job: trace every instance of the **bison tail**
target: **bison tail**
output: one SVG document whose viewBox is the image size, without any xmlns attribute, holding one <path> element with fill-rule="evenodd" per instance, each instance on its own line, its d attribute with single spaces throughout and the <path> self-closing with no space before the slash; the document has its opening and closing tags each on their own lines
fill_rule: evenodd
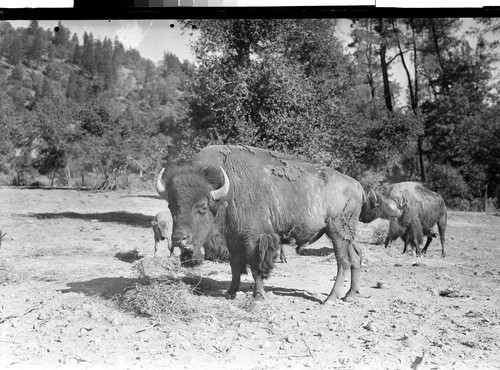
<svg viewBox="0 0 500 370">
<path fill-rule="evenodd" d="M 274 234 L 262 234 L 259 238 L 257 244 L 257 248 L 255 248 L 254 257 L 256 260 L 254 266 L 256 266 L 258 271 L 260 271 L 263 277 L 263 278 L 267 278 L 274 267 L 274 261 L 278 256 L 280 249 L 280 242 L 279 238 L 277 234 L 273 233 Z"/>
</svg>

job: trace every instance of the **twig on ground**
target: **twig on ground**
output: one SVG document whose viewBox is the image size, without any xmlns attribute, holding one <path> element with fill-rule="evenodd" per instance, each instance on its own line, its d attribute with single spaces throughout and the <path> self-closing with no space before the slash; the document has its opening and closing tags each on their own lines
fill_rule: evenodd
<svg viewBox="0 0 500 370">
<path fill-rule="evenodd" d="M 138 330 L 135 332 L 138 333 L 152 329 L 160 325 L 159 323 L 155 323 L 155 324 L 149 326 Z"/>
<path fill-rule="evenodd" d="M 6 321 L 13 318 L 17 318 L 25 315 L 37 309 L 41 308 L 41 306 L 37 306 L 39 307 L 34 307 L 30 308 L 23 313 L 18 315 L 11 315 L 1 318 L 0 319 L 0 324 L 2 324 Z"/>
<path fill-rule="evenodd" d="M 302 340 L 304 343 L 309 353 L 310 358 L 311 357 L 315 357 L 312 355 L 312 353 L 310 348 L 304 339 L 302 337 Z"/>
</svg>

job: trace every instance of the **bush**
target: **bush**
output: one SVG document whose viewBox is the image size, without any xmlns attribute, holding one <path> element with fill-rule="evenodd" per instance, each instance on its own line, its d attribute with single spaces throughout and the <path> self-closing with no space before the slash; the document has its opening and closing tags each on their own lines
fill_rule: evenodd
<svg viewBox="0 0 500 370">
<path fill-rule="evenodd" d="M 466 211 L 470 210 L 470 200 L 454 197 L 446 200 L 445 200 L 447 207 L 447 208 L 456 210 L 461 211 Z"/>
<path fill-rule="evenodd" d="M 455 206 L 463 207 L 466 204 L 457 200 L 470 199 L 471 196 L 469 187 L 458 169 L 449 165 L 437 164 L 429 165 L 428 172 L 428 187 L 437 192 L 442 196 L 446 203 L 451 209 Z"/>
</svg>

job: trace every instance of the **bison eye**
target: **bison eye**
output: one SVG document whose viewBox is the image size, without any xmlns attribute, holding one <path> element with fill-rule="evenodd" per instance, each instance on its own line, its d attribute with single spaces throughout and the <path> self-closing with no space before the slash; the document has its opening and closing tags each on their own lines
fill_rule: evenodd
<svg viewBox="0 0 500 370">
<path fill-rule="evenodd" d="M 207 212 L 209 208 L 208 206 L 208 202 L 204 201 L 202 202 L 198 202 L 200 203 L 196 204 L 196 208 L 197 212 L 203 215 Z"/>
</svg>

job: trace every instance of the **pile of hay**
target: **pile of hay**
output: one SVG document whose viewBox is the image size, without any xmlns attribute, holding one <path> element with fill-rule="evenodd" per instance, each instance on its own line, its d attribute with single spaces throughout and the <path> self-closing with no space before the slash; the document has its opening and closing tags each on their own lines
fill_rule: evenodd
<svg viewBox="0 0 500 370">
<path fill-rule="evenodd" d="M 373 231 L 372 236 L 372 240 L 373 244 L 377 245 L 381 245 L 385 243 L 385 240 L 387 235 L 389 231 L 389 227 L 388 223 L 384 222 L 385 223 L 380 223 L 376 225 Z"/>
<path fill-rule="evenodd" d="M 8 261 L 4 260 L 0 260 L 0 285 L 5 285 L 14 283 L 18 281 L 19 280 L 19 276 L 15 268 L 14 264 L 8 262 Z"/>
<path fill-rule="evenodd" d="M 188 285 L 182 282 L 169 280 L 163 281 L 155 281 L 147 283 L 137 283 L 132 287 L 125 291 L 118 299 L 118 305 L 125 310 L 134 312 L 141 315 L 159 317 L 163 319 L 174 318 L 186 321 L 191 321 L 198 316 L 200 308 L 195 295 L 193 295 Z"/>
<path fill-rule="evenodd" d="M 177 278 L 177 277 L 181 270 L 181 266 L 180 262 L 178 258 L 166 257 L 159 257 L 153 258 L 149 257 L 145 257 L 137 261 L 136 260 L 132 266 L 132 271 L 136 274 L 138 279 L 143 279 L 172 278 Z"/>
</svg>

